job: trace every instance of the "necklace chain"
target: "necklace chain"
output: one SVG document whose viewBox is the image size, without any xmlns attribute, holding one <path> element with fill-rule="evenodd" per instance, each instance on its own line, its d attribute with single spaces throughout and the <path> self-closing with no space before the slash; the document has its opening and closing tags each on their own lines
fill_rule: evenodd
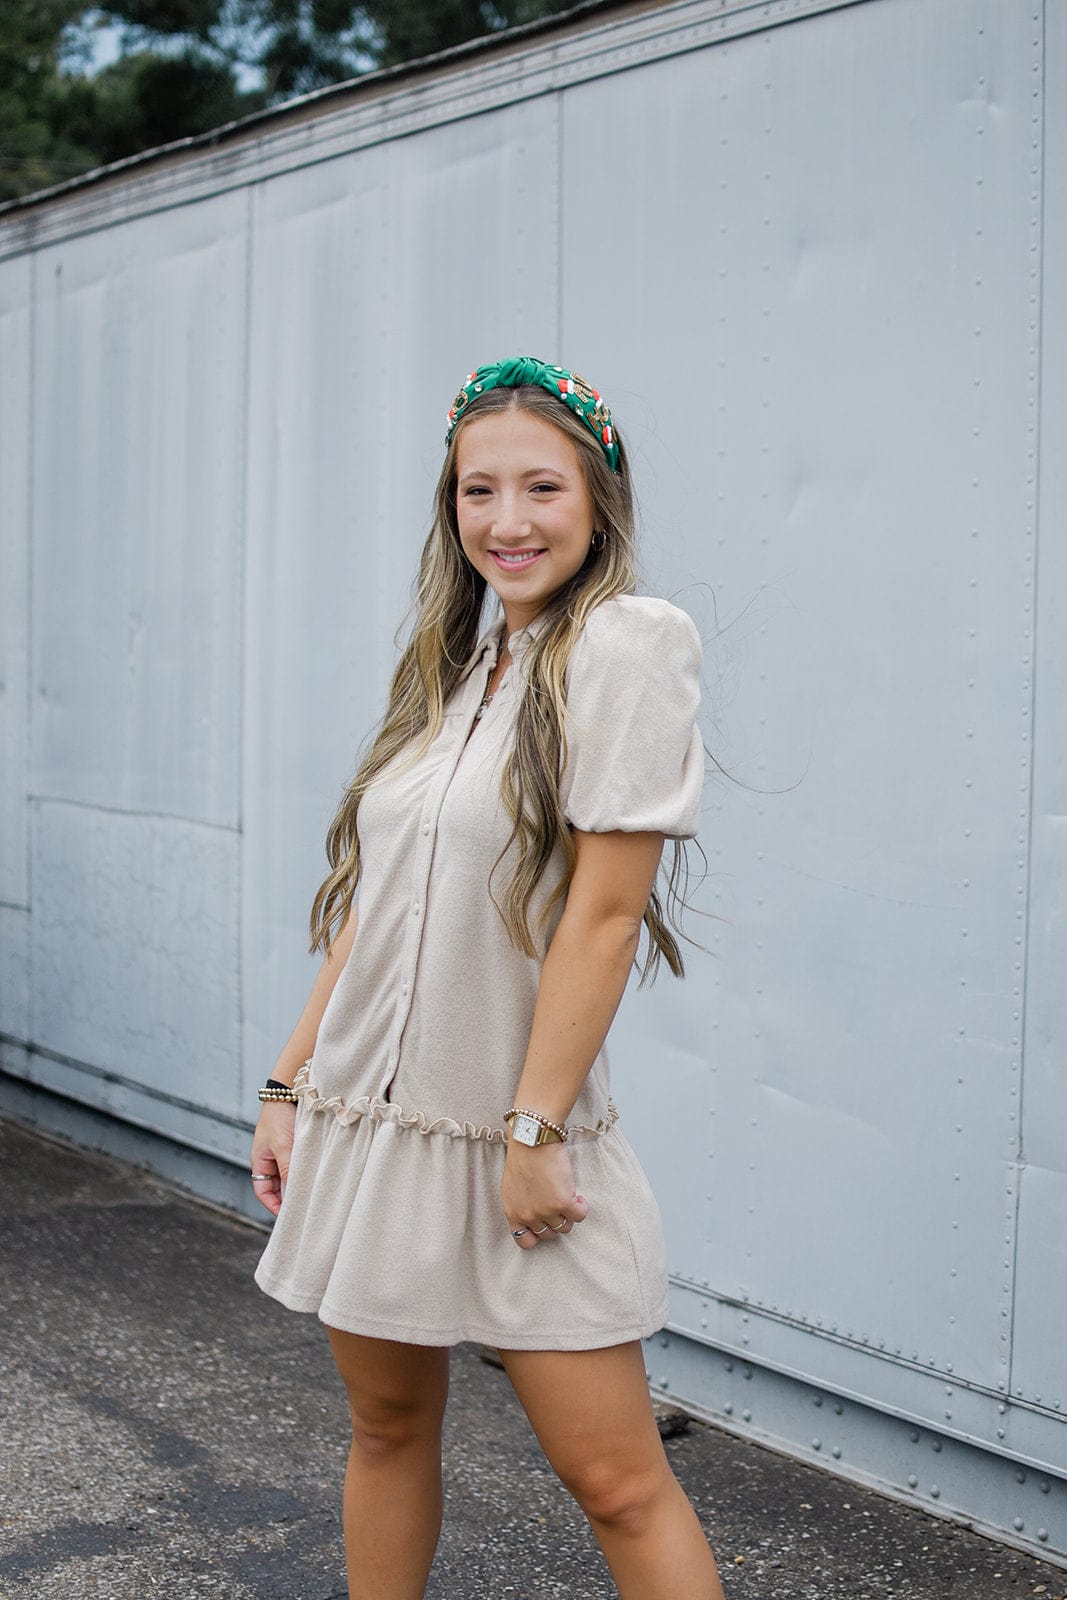
<svg viewBox="0 0 1067 1600">
<path fill-rule="evenodd" d="M 507 675 L 506 667 L 495 687 L 486 691 L 476 712 L 473 720 L 476 724 L 481 720 Z M 492 673 L 489 680 L 492 681 Z"/>
</svg>

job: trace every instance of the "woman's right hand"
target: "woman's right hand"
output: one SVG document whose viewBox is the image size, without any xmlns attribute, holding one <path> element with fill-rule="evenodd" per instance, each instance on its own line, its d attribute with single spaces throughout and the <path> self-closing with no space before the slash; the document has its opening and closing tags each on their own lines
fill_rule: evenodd
<svg viewBox="0 0 1067 1600">
<path fill-rule="evenodd" d="M 292 1102 L 280 1101 L 264 1103 L 256 1126 L 251 1149 L 251 1167 L 254 1191 L 259 1200 L 275 1217 L 280 1210 L 284 1185 L 287 1179 L 294 1137 L 296 1106 Z"/>
</svg>

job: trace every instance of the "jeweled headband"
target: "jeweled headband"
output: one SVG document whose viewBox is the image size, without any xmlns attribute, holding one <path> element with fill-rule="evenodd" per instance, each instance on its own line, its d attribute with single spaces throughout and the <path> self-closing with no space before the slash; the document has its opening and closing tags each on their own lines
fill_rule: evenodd
<svg viewBox="0 0 1067 1600">
<path fill-rule="evenodd" d="M 483 392 L 496 388 L 541 387 L 561 401 L 587 426 L 597 439 L 613 472 L 619 470 L 619 449 L 615 439 L 611 415 L 600 394 L 578 375 L 560 366 L 547 364 L 532 357 L 510 359 L 483 366 L 470 373 L 449 410 L 446 444 L 450 441 L 456 425 L 470 401 Z"/>
</svg>

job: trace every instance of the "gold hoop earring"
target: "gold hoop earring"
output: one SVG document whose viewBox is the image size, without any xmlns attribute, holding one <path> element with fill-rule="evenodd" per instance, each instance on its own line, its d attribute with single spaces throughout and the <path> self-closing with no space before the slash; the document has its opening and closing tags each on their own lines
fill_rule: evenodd
<svg viewBox="0 0 1067 1600">
<path fill-rule="evenodd" d="M 591 540 L 591 548 L 595 554 L 600 554 L 603 550 L 606 544 L 606 533 L 600 530 L 595 530 L 592 535 Z"/>
</svg>

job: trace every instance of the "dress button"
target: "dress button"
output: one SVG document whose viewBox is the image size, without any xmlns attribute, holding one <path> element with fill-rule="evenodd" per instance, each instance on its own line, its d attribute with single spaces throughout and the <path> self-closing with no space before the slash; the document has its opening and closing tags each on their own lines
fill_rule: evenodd
<svg viewBox="0 0 1067 1600">
<path fill-rule="evenodd" d="M 408 994 L 408 983 L 403 983 L 401 992 L 404 997 Z"/>
<path fill-rule="evenodd" d="M 414 902 L 412 906 L 412 914 L 418 917 L 420 908 L 418 902 Z"/>
<path fill-rule="evenodd" d="M 422 829 L 423 835 L 429 835 L 430 831 L 430 823 L 424 823 Z"/>
</svg>

